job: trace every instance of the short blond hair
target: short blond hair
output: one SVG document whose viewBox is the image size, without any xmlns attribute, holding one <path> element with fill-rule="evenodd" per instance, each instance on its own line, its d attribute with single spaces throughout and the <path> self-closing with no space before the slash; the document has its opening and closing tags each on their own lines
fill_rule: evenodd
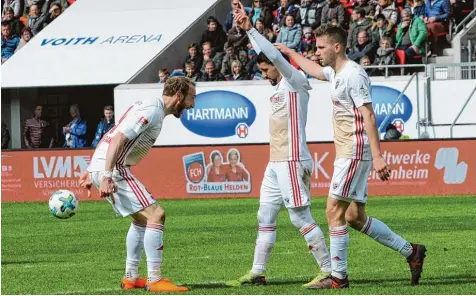
<svg viewBox="0 0 476 296">
<path fill-rule="evenodd" d="M 178 92 L 182 93 L 184 97 L 186 97 L 191 87 L 195 87 L 196 86 L 195 82 L 194 82 L 188 78 L 183 76 L 178 76 L 176 77 L 172 77 L 168 79 L 165 83 L 164 88 L 163 95 L 168 96 L 174 96 Z"/>
</svg>

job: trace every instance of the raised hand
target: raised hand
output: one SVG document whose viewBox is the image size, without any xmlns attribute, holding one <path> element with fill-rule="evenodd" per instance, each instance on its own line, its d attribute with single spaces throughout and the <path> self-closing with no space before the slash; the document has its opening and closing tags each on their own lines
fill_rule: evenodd
<svg viewBox="0 0 476 296">
<path fill-rule="evenodd" d="M 245 31 L 248 31 L 253 28 L 250 19 L 247 14 L 241 2 L 240 1 L 237 7 L 238 7 L 234 12 L 234 20 L 239 28 Z"/>
<path fill-rule="evenodd" d="M 284 44 L 280 43 L 275 43 L 274 46 L 282 53 L 286 55 L 288 55 L 294 51 L 295 50 L 293 50 L 289 48 Z"/>
</svg>

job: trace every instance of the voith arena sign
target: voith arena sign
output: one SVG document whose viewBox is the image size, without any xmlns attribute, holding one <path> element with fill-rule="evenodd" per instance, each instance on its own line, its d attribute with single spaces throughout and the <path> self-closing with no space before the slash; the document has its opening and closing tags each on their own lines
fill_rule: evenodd
<svg viewBox="0 0 476 296">
<path fill-rule="evenodd" d="M 117 35 L 105 37 L 94 36 L 84 37 L 68 37 L 46 38 L 42 38 L 40 46 L 43 47 L 50 46 L 54 47 L 59 46 L 79 46 L 102 45 L 129 44 L 139 44 L 156 43 L 160 41 L 162 37 L 162 34 L 139 34 L 137 35 Z"/>
</svg>

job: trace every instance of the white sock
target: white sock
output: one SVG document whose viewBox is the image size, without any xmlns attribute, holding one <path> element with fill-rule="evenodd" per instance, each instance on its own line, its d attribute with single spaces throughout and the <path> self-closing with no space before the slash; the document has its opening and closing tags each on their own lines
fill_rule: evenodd
<svg viewBox="0 0 476 296">
<path fill-rule="evenodd" d="M 346 225 L 342 226 L 331 227 L 329 232 L 330 240 L 330 247 L 332 272 L 332 276 L 340 279 L 344 279 L 347 274 L 347 251 L 349 240 L 349 236 Z"/>
<path fill-rule="evenodd" d="M 144 245 L 146 253 L 147 259 L 148 281 L 153 282 L 161 280 L 161 267 L 163 248 L 163 225 L 147 222 L 144 238 Z"/>
<path fill-rule="evenodd" d="M 403 256 L 407 257 L 411 255 L 413 249 L 411 244 L 407 241 L 398 235 L 393 232 L 388 226 L 379 220 L 375 218 L 367 217 L 367 221 L 361 230 L 361 232 L 369 236 L 377 241 L 382 244 L 396 251 L 400 252 Z"/>
<path fill-rule="evenodd" d="M 125 277 L 130 280 L 134 280 L 138 278 L 138 268 L 140 260 L 144 246 L 144 237 L 146 226 L 145 224 L 141 224 L 133 220 L 127 234 L 126 241 L 127 256 L 126 260 L 126 264 Z"/>
<path fill-rule="evenodd" d="M 276 225 L 260 225 L 258 229 L 258 237 L 256 241 L 254 256 L 253 264 L 251 272 L 254 274 L 260 274 L 266 271 L 266 266 L 269 259 L 270 253 L 273 246 L 276 240 Z"/>
<path fill-rule="evenodd" d="M 300 229 L 300 232 L 304 237 L 308 245 L 309 249 L 320 267 L 321 271 L 326 272 L 331 272 L 331 268 L 330 255 L 326 243 L 323 232 L 316 223 L 315 223 L 305 226 Z"/>
</svg>

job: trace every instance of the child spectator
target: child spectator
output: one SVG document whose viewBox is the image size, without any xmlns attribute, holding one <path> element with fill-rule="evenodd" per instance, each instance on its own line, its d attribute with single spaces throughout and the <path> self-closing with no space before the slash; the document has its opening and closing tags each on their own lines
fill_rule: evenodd
<svg viewBox="0 0 476 296">
<path fill-rule="evenodd" d="M 195 66 L 195 68 L 198 72 L 201 69 L 203 61 L 203 58 L 199 50 L 199 47 L 197 43 L 191 43 L 188 47 L 188 55 L 185 59 L 184 64 L 188 62 L 194 62 Z"/>
<path fill-rule="evenodd" d="M 299 52 L 305 53 L 306 52 L 315 45 L 316 41 L 316 40 L 313 34 L 312 33 L 312 28 L 310 27 L 305 27 L 303 30 L 303 36 L 301 41 L 300 46 Z"/>
<path fill-rule="evenodd" d="M 207 18 L 207 23 L 208 29 L 203 32 L 201 39 L 201 45 L 205 44 L 206 42 L 210 43 L 215 53 L 220 53 L 224 51 L 224 46 L 227 40 L 227 36 L 226 33 L 219 29 L 219 22 L 215 17 L 211 16 Z"/>
<path fill-rule="evenodd" d="M 185 63 L 185 76 L 195 82 L 200 80 L 202 75 L 202 72 L 198 71 L 196 65 L 193 61 L 189 61 Z"/>
<path fill-rule="evenodd" d="M 161 84 L 166 82 L 166 81 L 170 76 L 170 74 L 168 70 L 164 68 L 160 70 L 159 69 L 158 76 L 159 80 L 158 83 Z"/>
<path fill-rule="evenodd" d="M 10 23 L 5 21 L 1 23 L 1 62 L 3 63 L 9 59 L 14 53 L 19 44 L 20 40 L 18 36 L 13 34 L 12 33 Z"/>
<path fill-rule="evenodd" d="M 297 51 L 298 51 L 301 39 L 302 33 L 300 25 L 296 24 L 294 16 L 291 14 L 287 14 L 285 17 L 285 22 L 286 26 L 281 27 L 279 34 L 276 41 L 278 43 L 283 43 L 288 47 Z"/>
<path fill-rule="evenodd" d="M 381 38 L 386 37 L 390 37 L 393 42 L 394 38 L 394 30 L 383 14 L 378 14 L 376 17 L 376 22 L 372 25 L 371 30 L 371 40 L 375 47 L 379 47 Z"/>
</svg>

